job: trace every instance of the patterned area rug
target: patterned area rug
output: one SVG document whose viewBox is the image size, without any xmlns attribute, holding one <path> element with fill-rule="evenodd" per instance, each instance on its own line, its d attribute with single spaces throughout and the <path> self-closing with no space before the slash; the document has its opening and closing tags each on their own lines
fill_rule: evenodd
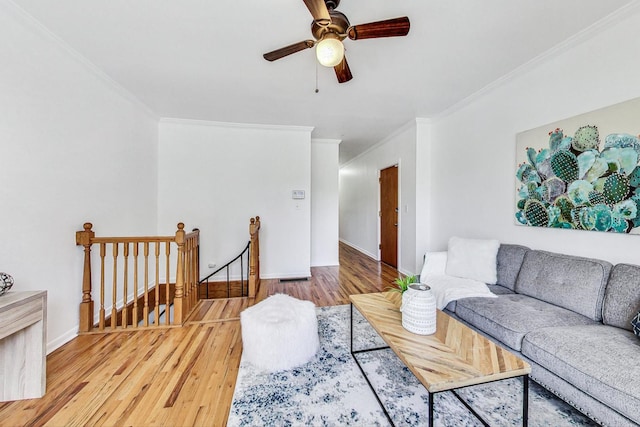
<svg viewBox="0 0 640 427">
<path fill-rule="evenodd" d="M 242 359 L 227 426 L 389 426 L 388 422 L 349 351 L 349 327 L 350 305 L 317 308 L 318 324 L 321 348 L 312 361 L 295 369 L 273 373 L 263 372 Z M 428 393 L 390 349 L 357 355 L 396 426 L 427 426 Z M 522 382 L 519 378 L 459 389 L 459 394 L 493 426 L 522 426 Z M 580 413 L 530 380 L 529 407 L 529 426 L 589 426 L 596 425 Z M 482 426 L 450 392 L 435 395 L 435 426 Z M 354 349 L 369 348 L 385 344 L 355 309 Z"/>
</svg>

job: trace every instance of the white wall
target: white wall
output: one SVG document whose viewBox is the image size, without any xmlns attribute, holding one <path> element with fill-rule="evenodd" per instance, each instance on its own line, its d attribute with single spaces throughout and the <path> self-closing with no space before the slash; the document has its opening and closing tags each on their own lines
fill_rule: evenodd
<svg viewBox="0 0 640 427">
<path fill-rule="evenodd" d="M 2 203 L 0 227 L 0 270 L 11 274 L 15 280 L 14 291 L 48 290 L 48 350 L 51 351 L 76 335 L 79 320 L 78 307 L 81 299 L 83 256 L 82 248 L 75 246 L 75 233 L 87 221 L 92 222 L 97 235 L 140 233 L 156 234 L 156 205 L 157 119 L 118 87 L 5 1 L 0 6 L 0 151 L 0 199 Z"/>
<path fill-rule="evenodd" d="M 433 171 L 431 149 L 432 144 L 431 137 L 431 123 L 429 119 L 418 118 L 416 121 L 416 191 L 415 202 L 416 206 L 415 227 L 416 248 L 415 255 L 415 268 L 414 273 L 419 275 L 423 262 L 423 258 L 426 251 L 431 247 L 432 235 L 432 226 L 431 215 L 432 205 L 431 201 L 432 197 L 432 175 Z"/>
<path fill-rule="evenodd" d="M 158 227 L 172 228 L 180 220 L 190 229 L 197 226 L 201 231 L 201 275 L 208 274 L 207 264 L 212 261 L 220 267 L 239 254 L 248 241 L 249 218 L 257 215 L 261 216 L 261 277 L 267 278 L 306 277 L 310 275 L 310 231 L 311 128 L 291 127 L 239 125 L 183 120 L 161 119 L 159 131 Z M 301 201 L 292 199 L 292 190 L 304 190 L 307 197 Z"/>
<path fill-rule="evenodd" d="M 640 263 L 640 237 L 605 233 L 516 226 L 514 222 L 515 136 L 520 132 L 640 96 L 640 40 L 637 30 L 640 26 L 640 15 L 637 7 L 634 12 L 615 23 L 610 23 L 584 41 L 560 50 L 516 77 L 506 79 L 504 83 L 471 101 L 468 105 L 434 122 L 432 131 L 433 183 L 432 250 L 445 249 L 448 238 L 453 235 L 498 239 L 504 242 L 520 243 L 531 247 L 585 256 L 599 257 L 614 262 Z"/>
<path fill-rule="evenodd" d="M 311 150 L 311 266 L 327 266 L 339 264 L 339 247 L 338 243 L 339 233 L 339 222 L 338 218 L 339 208 L 339 146 L 340 140 L 312 139 Z"/>
<path fill-rule="evenodd" d="M 411 122 L 391 136 L 363 154 L 340 167 L 340 240 L 352 246 L 375 259 L 379 259 L 379 180 L 379 171 L 395 164 L 399 164 L 399 224 L 398 269 L 404 273 L 416 273 L 416 122 Z"/>
</svg>

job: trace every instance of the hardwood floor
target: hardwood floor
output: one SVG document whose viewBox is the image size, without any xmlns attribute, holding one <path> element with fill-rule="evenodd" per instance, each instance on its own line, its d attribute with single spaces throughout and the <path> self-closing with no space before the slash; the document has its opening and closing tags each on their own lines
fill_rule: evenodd
<svg viewBox="0 0 640 427">
<path fill-rule="evenodd" d="M 47 357 L 47 394 L 40 399 L 0 403 L 0 426 L 225 426 L 230 407 L 242 349 L 239 313 L 250 304 L 246 299 L 203 300 L 186 327 L 170 329 L 83 335 L 62 346 Z M 312 267 L 312 277 L 308 281 L 286 282 L 263 280 L 256 301 L 276 293 L 285 293 L 300 299 L 309 300 L 320 306 L 348 304 L 348 295 L 383 291 L 399 274 L 393 268 L 375 261 L 348 246 L 340 244 L 340 267 Z"/>
</svg>

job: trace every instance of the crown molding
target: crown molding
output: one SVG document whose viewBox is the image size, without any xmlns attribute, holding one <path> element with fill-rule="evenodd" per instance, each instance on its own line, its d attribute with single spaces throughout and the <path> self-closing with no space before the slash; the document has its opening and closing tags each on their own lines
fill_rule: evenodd
<svg viewBox="0 0 640 427">
<path fill-rule="evenodd" d="M 197 126 L 231 128 L 243 129 L 264 130 L 272 130 L 296 132 L 306 132 L 311 133 L 315 127 L 304 126 L 282 125 L 258 124 L 227 122 L 222 122 L 206 120 L 175 118 L 164 117 L 159 119 L 159 124 L 171 124 Z"/>
<path fill-rule="evenodd" d="M 10 14 L 29 29 L 49 40 L 81 65 L 89 72 L 97 77 L 116 93 L 133 104 L 137 106 L 147 115 L 151 118 L 157 121 L 159 117 L 150 107 L 145 104 L 128 90 L 117 82 L 91 61 L 50 30 L 39 21 L 11 0 L 6 0 L 8 1 L 1 3 L 6 5 Z"/>
<path fill-rule="evenodd" d="M 510 72 L 488 84 L 472 94 L 439 113 L 431 117 L 434 122 L 438 121 L 461 110 L 510 81 L 526 74 L 541 65 L 600 34 L 604 31 L 619 23 L 626 18 L 640 11 L 640 0 L 634 0 L 613 12 L 544 52 L 521 65 Z"/>
<path fill-rule="evenodd" d="M 328 139 L 316 138 L 312 138 L 311 141 L 312 144 L 325 144 L 334 145 L 338 145 L 343 141 L 340 139 Z"/>
</svg>

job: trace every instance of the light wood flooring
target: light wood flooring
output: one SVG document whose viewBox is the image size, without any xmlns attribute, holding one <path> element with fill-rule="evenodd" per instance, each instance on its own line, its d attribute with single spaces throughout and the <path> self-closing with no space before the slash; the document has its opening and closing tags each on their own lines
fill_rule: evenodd
<svg viewBox="0 0 640 427">
<path fill-rule="evenodd" d="M 235 385 L 242 348 L 239 314 L 250 303 L 245 299 L 203 300 L 186 327 L 180 328 L 97 334 L 79 336 L 47 356 L 47 394 L 40 399 L 0 403 L 0 426 L 225 426 Z M 300 299 L 309 300 L 320 306 L 348 304 L 348 295 L 383 291 L 398 275 L 397 270 L 373 260 L 348 246 L 340 244 L 340 267 L 312 267 L 312 277 L 309 281 L 285 282 L 263 279 L 256 302 L 276 293 L 285 293 Z"/>
</svg>

